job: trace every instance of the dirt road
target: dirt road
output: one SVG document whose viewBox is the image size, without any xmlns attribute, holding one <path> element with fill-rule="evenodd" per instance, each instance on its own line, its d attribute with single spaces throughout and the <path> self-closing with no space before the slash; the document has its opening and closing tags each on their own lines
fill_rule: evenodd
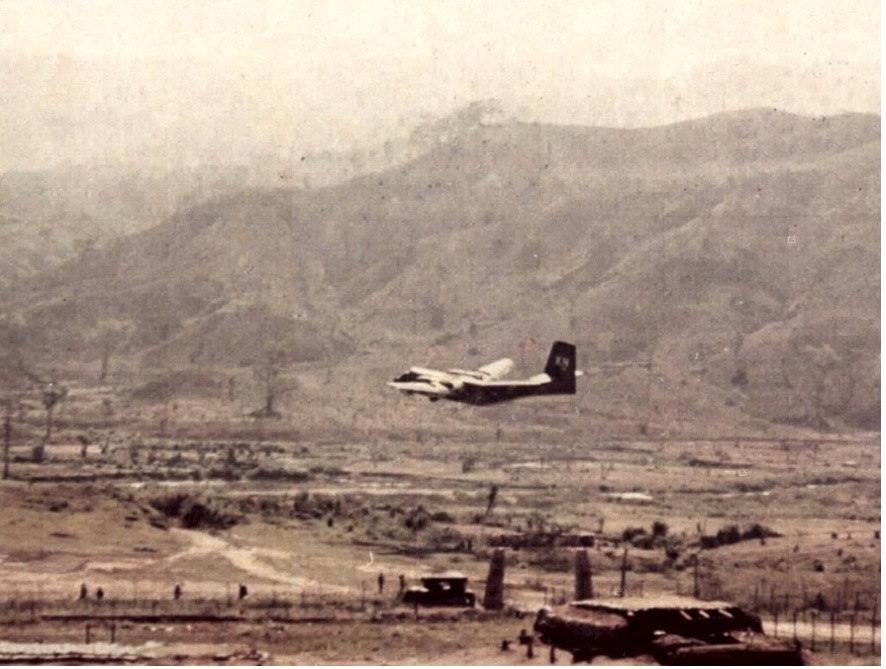
<svg viewBox="0 0 886 669">
<path fill-rule="evenodd" d="M 276 583 L 299 588 L 322 588 L 325 592 L 346 594 L 354 591 L 350 588 L 324 583 L 308 578 L 294 575 L 290 572 L 282 570 L 269 563 L 265 559 L 287 560 L 292 565 L 294 570 L 298 568 L 297 557 L 288 552 L 269 548 L 241 547 L 224 538 L 197 531 L 174 528 L 169 531 L 189 545 L 186 549 L 165 559 L 166 563 L 187 558 L 222 558 L 237 568 L 255 577 Z"/>
</svg>

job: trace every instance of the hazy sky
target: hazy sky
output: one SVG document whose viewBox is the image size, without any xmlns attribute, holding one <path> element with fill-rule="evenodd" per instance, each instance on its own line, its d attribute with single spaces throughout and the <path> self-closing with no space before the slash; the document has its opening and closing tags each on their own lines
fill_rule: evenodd
<svg viewBox="0 0 886 669">
<path fill-rule="evenodd" d="M 250 2 L 244 1 L 0 1 L 0 82 L 3 86 L 0 137 L 7 145 L 5 165 L 38 164 L 99 154 L 111 161 L 120 151 L 131 158 L 157 151 L 158 142 L 188 153 L 218 152 L 217 143 L 229 141 L 228 156 L 235 160 L 256 151 L 278 152 L 371 142 L 477 99 L 496 98 L 521 118 L 608 125 L 651 125 L 737 108 L 768 106 L 812 115 L 854 111 L 880 112 L 880 3 L 873 0 L 689 0 L 475 1 L 411 0 Z"/>
</svg>

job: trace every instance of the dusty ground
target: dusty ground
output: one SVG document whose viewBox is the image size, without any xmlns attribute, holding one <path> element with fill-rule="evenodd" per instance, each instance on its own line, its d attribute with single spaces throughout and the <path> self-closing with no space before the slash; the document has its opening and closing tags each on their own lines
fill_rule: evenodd
<svg viewBox="0 0 886 669">
<path fill-rule="evenodd" d="M 693 555 L 697 554 L 700 596 L 732 601 L 762 614 L 769 622 L 777 612 L 781 634 L 792 635 L 791 615 L 799 615 L 798 636 L 808 643 L 811 612 L 820 610 L 820 626 L 836 611 L 836 655 L 818 655 L 821 662 L 849 663 L 874 658 L 847 654 L 849 617 L 858 652 L 869 653 L 871 612 L 879 609 L 880 557 L 880 435 L 767 435 L 583 440 L 555 428 L 537 427 L 522 437 L 516 428 L 481 424 L 467 433 L 443 413 L 401 433 L 377 433 L 367 426 L 339 435 L 280 422 L 224 422 L 211 408 L 181 403 L 159 433 L 153 417 L 163 408 L 133 410 L 129 422 L 118 415 L 112 432 L 102 432 L 100 398 L 83 390 L 65 411 L 42 464 L 30 463 L 32 436 L 41 430 L 36 410 L 15 430 L 9 479 L 0 483 L 0 589 L 0 639 L 82 642 L 87 618 L 119 619 L 119 643 L 177 645 L 228 644 L 237 651 L 261 650 L 274 663 L 520 664 L 528 662 L 521 650 L 500 651 L 501 639 L 515 637 L 541 605 L 571 597 L 573 548 L 508 550 L 506 603 L 530 616 L 430 620 L 394 619 L 399 575 L 412 586 L 422 574 L 459 569 L 481 596 L 494 536 L 539 532 L 598 534 L 597 544 L 590 550 L 596 593 L 611 594 L 619 587 L 623 547 L 629 547 L 628 594 L 691 593 L 694 587 Z M 697 541 L 734 525 L 742 531 L 757 523 L 781 535 L 700 550 Z M 657 522 L 666 525 L 666 535 L 653 546 L 624 540 L 628 528 L 650 529 Z M 248 585 L 246 619 L 220 621 L 231 612 L 239 616 L 238 585 Z M 186 509 L 201 505 L 193 524 L 167 507 L 178 496 Z M 829 633 L 822 627 L 816 636 L 828 652 Z M 187 650 L 194 662 L 220 663 Z M 176 582 L 184 589 L 180 602 L 171 600 Z M 78 601 L 81 584 L 87 584 L 88 601 Z M 385 574 L 385 592 L 378 593 L 378 574 Z M 98 587 L 106 594 L 101 604 L 93 601 Z M 549 662 L 544 650 L 531 663 Z M 217 622 L 198 623 L 200 614 Z"/>
<path fill-rule="evenodd" d="M 90 645 L 85 643 L 85 622 L 56 622 L 5 628 L 6 641 L 0 644 L 0 656 L 10 646 L 35 653 L 42 648 L 47 655 L 60 649 L 116 656 L 118 665 L 123 653 L 138 657 L 137 664 L 244 664 L 303 665 L 319 664 L 354 665 L 378 664 L 429 665 L 551 665 L 550 647 L 535 644 L 532 658 L 527 657 L 527 647 L 519 645 L 516 637 L 527 621 L 506 615 L 464 620 L 431 620 L 428 616 L 418 619 L 372 621 L 367 617 L 329 622 L 273 623 L 234 623 L 230 622 L 198 623 L 118 623 L 112 645 L 108 626 L 92 623 Z M 855 665 L 877 665 L 880 657 L 858 647 L 853 654 L 843 645 L 832 654 L 826 642 L 811 656 L 816 664 Z M 592 665 L 655 665 L 651 657 L 642 656 L 627 658 L 597 657 Z M 568 665 L 572 659 L 568 653 L 556 649 L 554 663 Z M 501 650 L 504 639 L 510 640 L 509 650 Z"/>
</svg>

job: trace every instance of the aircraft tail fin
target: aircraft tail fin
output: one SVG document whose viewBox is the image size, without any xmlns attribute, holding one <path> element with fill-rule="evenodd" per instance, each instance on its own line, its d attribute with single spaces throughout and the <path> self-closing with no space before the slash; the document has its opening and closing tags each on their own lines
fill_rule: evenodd
<svg viewBox="0 0 886 669">
<path fill-rule="evenodd" d="M 575 394 L 576 385 L 576 345 L 556 340 L 552 346 L 544 372 L 554 381 L 562 392 Z"/>
</svg>

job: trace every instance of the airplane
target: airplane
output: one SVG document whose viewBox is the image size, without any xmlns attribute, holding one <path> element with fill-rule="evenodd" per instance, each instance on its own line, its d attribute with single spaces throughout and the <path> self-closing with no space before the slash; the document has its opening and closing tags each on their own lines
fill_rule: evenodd
<svg viewBox="0 0 886 669">
<path fill-rule="evenodd" d="M 557 340 L 552 346 L 544 372 L 523 380 L 500 380 L 515 367 L 513 360 L 505 358 L 473 370 L 453 369 L 446 371 L 414 367 L 386 384 L 409 395 L 416 394 L 426 396 L 433 402 L 442 399 L 476 405 L 487 405 L 529 396 L 542 395 L 573 395 L 577 392 L 575 378 L 583 374 L 576 370 L 576 346 Z"/>
</svg>

